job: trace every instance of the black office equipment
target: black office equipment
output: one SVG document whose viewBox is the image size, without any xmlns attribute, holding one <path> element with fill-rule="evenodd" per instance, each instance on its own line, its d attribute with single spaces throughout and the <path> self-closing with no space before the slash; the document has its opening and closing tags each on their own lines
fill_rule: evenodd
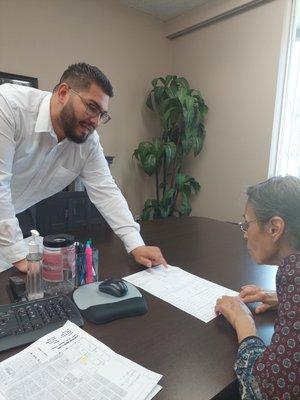
<svg viewBox="0 0 300 400">
<path fill-rule="evenodd" d="M 117 319 L 145 314 L 148 310 L 147 302 L 137 288 L 133 285 L 127 282 L 125 283 L 129 291 L 122 297 L 117 297 L 99 291 L 99 286 L 100 282 L 95 282 L 81 286 L 73 292 L 73 298 L 82 315 L 88 320 L 96 324 L 103 324 Z"/>
<path fill-rule="evenodd" d="M 30 343 L 50 332 L 60 327 L 68 320 L 82 327 L 84 322 L 78 310 L 72 301 L 66 296 L 55 296 L 51 297 L 14 304 L 0 305 L 0 351 L 2 351 L 19 346 Z"/>
<path fill-rule="evenodd" d="M 23 279 L 18 276 L 12 276 L 10 277 L 9 277 L 7 289 L 9 295 L 12 302 L 26 301 L 26 285 Z"/>
<path fill-rule="evenodd" d="M 126 284 L 122 279 L 108 278 L 100 283 L 98 287 L 99 291 L 105 293 L 109 294 L 116 297 L 122 297 L 126 295 L 128 291 Z"/>
</svg>

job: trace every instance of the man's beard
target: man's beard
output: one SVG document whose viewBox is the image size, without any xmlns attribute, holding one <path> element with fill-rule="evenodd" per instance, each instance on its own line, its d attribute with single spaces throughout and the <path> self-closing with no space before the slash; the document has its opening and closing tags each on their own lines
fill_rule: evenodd
<svg viewBox="0 0 300 400">
<path fill-rule="evenodd" d="M 96 127 L 92 126 L 89 132 L 83 136 L 84 135 L 76 134 L 76 126 L 79 122 L 75 115 L 74 108 L 71 102 L 68 102 L 64 107 L 61 112 L 60 115 L 60 121 L 63 131 L 65 135 L 69 140 L 78 144 L 84 143 Z"/>
</svg>

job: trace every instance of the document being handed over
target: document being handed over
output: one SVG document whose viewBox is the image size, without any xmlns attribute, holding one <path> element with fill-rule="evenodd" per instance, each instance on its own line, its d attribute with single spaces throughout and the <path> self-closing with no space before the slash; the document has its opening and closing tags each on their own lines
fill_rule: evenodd
<svg viewBox="0 0 300 400">
<path fill-rule="evenodd" d="M 208 322 L 216 317 L 214 310 L 215 305 L 218 298 L 224 295 L 235 296 L 239 293 L 189 273 L 180 268 L 168 265 L 168 268 L 159 266 L 145 270 L 123 278 L 125 280 L 143 289 L 167 302 L 205 322 Z"/>
</svg>

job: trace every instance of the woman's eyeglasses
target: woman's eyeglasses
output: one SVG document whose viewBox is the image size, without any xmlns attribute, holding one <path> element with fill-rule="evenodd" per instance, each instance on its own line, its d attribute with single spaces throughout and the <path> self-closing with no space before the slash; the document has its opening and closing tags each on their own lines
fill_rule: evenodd
<svg viewBox="0 0 300 400">
<path fill-rule="evenodd" d="M 250 221 L 248 221 L 244 220 L 243 222 L 239 222 L 238 224 L 240 228 L 244 233 L 248 230 L 250 223 L 258 221 L 256 220 L 258 219 L 254 219 Z"/>
</svg>

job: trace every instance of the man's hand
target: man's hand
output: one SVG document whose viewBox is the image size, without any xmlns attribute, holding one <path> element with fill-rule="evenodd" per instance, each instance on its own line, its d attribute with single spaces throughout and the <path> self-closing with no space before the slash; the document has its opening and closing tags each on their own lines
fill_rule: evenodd
<svg viewBox="0 0 300 400">
<path fill-rule="evenodd" d="M 150 267 L 162 264 L 163 266 L 167 267 L 167 263 L 162 254 L 160 249 L 158 247 L 150 246 L 140 246 L 131 251 L 131 253 L 137 263 L 141 264 L 146 267 L 150 268 Z"/>
<path fill-rule="evenodd" d="M 224 296 L 216 301 L 215 312 L 223 315 L 237 332 L 239 343 L 245 338 L 249 336 L 256 336 L 256 330 L 252 315 L 250 311 L 240 298 L 239 296 L 234 297 L 230 296 Z"/>
<path fill-rule="evenodd" d="M 254 309 L 256 314 L 262 313 L 271 308 L 276 308 L 278 305 L 278 300 L 276 291 L 266 290 L 262 289 L 255 285 L 247 285 L 241 287 L 240 296 L 243 302 L 246 303 L 259 302 L 263 302 Z"/>
<path fill-rule="evenodd" d="M 23 259 L 19 261 L 14 263 L 14 265 L 19 271 L 24 272 L 26 273 L 27 271 L 27 260 L 25 259 Z"/>
</svg>

